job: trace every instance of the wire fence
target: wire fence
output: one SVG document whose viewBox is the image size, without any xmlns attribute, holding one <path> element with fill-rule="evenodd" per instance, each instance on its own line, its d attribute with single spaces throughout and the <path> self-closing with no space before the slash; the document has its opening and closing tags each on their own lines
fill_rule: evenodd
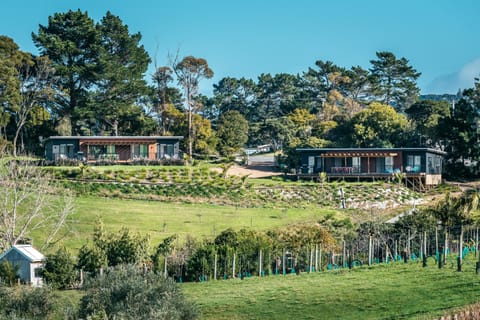
<svg viewBox="0 0 480 320">
<path fill-rule="evenodd" d="M 167 275 L 174 277 L 178 282 L 189 281 L 203 281 L 261 276 L 296 274 L 304 272 L 317 272 L 341 269 L 348 269 L 379 264 L 404 263 L 421 263 L 425 266 L 434 264 L 441 268 L 455 268 L 459 271 L 466 270 L 479 271 L 478 239 L 479 237 L 478 226 L 453 226 L 448 228 L 434 228 L 422 231 L 414 229 L 402 233 L 376 232 L 361 234 L 353 239 L 341 240 L 333 244 L 311 243 L 294 246 L 283 246 L 273 242 L 269 245 L 257 246 L 253 241 L 250 247 L 241 245 L 226 248 L 212 244 L 200 246 L 192 250 L 187 254 L 185 248 L 177 248 L 172 254 L 167 257 L 166 269 Z"/>
</svg>

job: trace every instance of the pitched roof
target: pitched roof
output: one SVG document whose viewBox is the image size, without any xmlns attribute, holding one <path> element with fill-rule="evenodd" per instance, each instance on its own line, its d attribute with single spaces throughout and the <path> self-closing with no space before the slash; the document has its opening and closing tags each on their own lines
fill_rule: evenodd
<svg viewBox="0 0 480 320">
<path fill-rule="evenodd" d="M 45 256 L 37 250 L 30 245 L 15 245 L 1 255 L 0 256 L 0 260 L 4 258 L 7 254 L 13 250 L 17 251 L 19 253 L 31 262 L 41 261 L 45 260 Z"/>
</svg>

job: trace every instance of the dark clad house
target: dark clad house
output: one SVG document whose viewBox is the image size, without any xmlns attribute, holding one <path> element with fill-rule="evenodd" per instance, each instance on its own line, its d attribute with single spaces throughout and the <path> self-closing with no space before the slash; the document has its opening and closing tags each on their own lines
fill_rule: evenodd
<svg viewBox="0 0 480 320">
<path fill-rule="evenodd" d="M 305 178 L 318 179 L 321 172 L 325 173 L 327 179 L 361 180 L 390 179 L 398 174 L 402 175 L 408 185 L 416 190 L 423 191 L 442 182 L 443 159 L 447 153 L 439 150 L 428 148 L 296 148 L 301 164 L 297 171 L 298 178 Z"/>
<path fill-rule="evenodd" d="M 129 162 L 140 159 L 150 160 L 173 159 L 181 159 L 182 155 L 180 151 L 180 141 L 184 138 L 180 136 L 53 136 L 48 138 L 44 141 L 45 151 L 45 158 L 49 161 L 56 161 L 62 159 L 71 159 L 84 160 L 88 162 L 104 161 L 107 160 L 121 163 Z"/>
</svg>

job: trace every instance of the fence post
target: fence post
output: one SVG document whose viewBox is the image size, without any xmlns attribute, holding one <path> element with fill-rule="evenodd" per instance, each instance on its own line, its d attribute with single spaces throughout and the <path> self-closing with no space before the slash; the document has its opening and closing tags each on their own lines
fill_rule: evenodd
<svg viewBox="0 0 480 320">
<path fill-rule="evenodd" d="M 475 236 L 475 257 L 477 257 L 478 245 L 479 237 L 479 233 L 478 235 L 479 230 L 477 226 Z"/>
<path fill-rule="evenodd" d="M 394 240 L 394 259 L 392 260 L 397 261 L 398 253 L 398 240 Z"/>
<path fill-rule="evenodd" d="M 446 229 L 445 233 L 445 237 L 444 252 L 444 257 L 443 264 L 445 265 L 447 261 L 448 249 L 448 232 Z"/>
<path fill-rule="evenodd" d="M 236 254 L 234 251 L 233 255 L 232 270 L 232 278 L 235 278 L 235 270 L 236 258 Z"/>
<path fill-rule="evenodd" d="M 425 230 L 423 236 L 422 259 L 422 265 L 423 267 L 427 267 L 427 234 Z"/>
<path fill-rule="evenodd" d="M 217 256 L 217 252 L 215 252 L 214 259 L 214 280 L 217 280 L 217 261 L 218 257 Z"/>
<path fill-rule="evenodd" d="M 320 243 L 319 248 L 319 270 L 322 270 L 322 247 Z"/>
<path fill-rule="evenodd" d="M 369 236 L 369 240 L 368 253 L 368 265 L 371 266 L 372 262 L 372 236 Z"/>
<path fill-rule="evenodd" d="M 309 255 L 310 256 L 309 259 L 310 260 L 309 263 L 309 273 L 311 273 L 313 268 L 313 249 L 311 245 L 309 247 L 310 250 Z"/>
<path fill-rule="evenodd" d="M 263 250 L 259 249 L 259 277 L 263 276 L 262 275 L 262 251 Z"/>
<path fill-rule="evenodd" d="M 457 264 L 457 271 L 460 272 L 462 271 L 463 255 L 463 246 L 464 230 L 463 225 L 462 223 L 461 227 L 459 243 L 459 248 Z"/>
</svg>

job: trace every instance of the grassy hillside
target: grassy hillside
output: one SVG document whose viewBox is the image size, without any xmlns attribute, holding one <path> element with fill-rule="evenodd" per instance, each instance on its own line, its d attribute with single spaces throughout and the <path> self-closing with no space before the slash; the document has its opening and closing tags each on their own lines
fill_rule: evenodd
<svg viewBox="0 0 480 320">
<path fill-rule="evenodd" d="M 180 204 L 151 201 L 113 199 L 94 197 L 77 197 L 76 202 L 76 209 L 71 218 L 65 238 L 61 241 L 61 245 L 67 247 L 75 252 L 90 239 L 93 232 L 93 228 L 97 217 L 101 217 L 107 231 L 116 231 L 125 226 L 134 232 L 138 232 L 144 235 L 149 234 L 153 245 L 157 245 L 160 240 L 175 233 L 182 237 L 188 234 L 198 238 L 211 237 L 230 227 L 237 230 L 244 228 L 251 228 L 255 230 L 264 230 L 300 221 L 314 221 L 326 214 L 333 214 L 342 218 L 342 213 L 332 209 L 313 207 L 308 209 L 298 208 L 285 209 L 275 208 L 238 208 L 230 206 L 217 206 L 205 204 Z M 41 243 L 45 235 L 39 232 L 33 235 L 35 240 Z"/>
<path fill-rule="evenodd" d="M 403 264 L 401 261 L 394 264 L 355 269 L 351 271 L 331 271 L 309 274 L 249 278 L 242 280 L 214 281 L 202 283 L 187 283 L 182 285 L 186 295 L 198 305 L 203 315 L 202 319 L 429 319 L 445 314 L 446 310 L 477 302 L 480 291 L 480 278 L 474 272 L 473 262 L 466 265 L 465 272 L 459 273 L 449 266 L 440 270 L 434 264 L 433 259 L 427 268 L 422 268 L 420 263 Z"/>
<path fill-rule="evenodd" d="M 67 188 L 71 189 L 76 195 L 76 209 L 61 245 L 70 249 L 74 252 L 90 239 L 96 218 L 101 216 L 108 231 L 116 231 L 125 226 L 132 231 L 150 235 L 152 245 L 156 245 L 161 239 L 173 234 L 184 236 L 188 234 L 198 238 L 211 237 L 230 227 L 237 230 L 245 227 L 257 230 L 264 230 L 297 222 L 318 220 L 322 215 L 334 213 L 335 218 L 349 218 L 355 222 L 370 220 L 375 216 L 376 220 L 385 220 L 404 208 L 410 208 L 413 201 L 418 201 L 420 195 L 396 183 L 323 183 L 293 182 L 277 177 L 270 179 L 250 179 L 246 177 L 231 176 L 225 177 L 221 172 L 221 168 L 213 169 L 207 166 L 189 167 L 151 167 L 125 166 L 93 167 L 49 167 L 45 168 Z M 347 210 L 339 210 L 341 188 L 344 192 Z M 45 235 L 38 233 L 32 235 L 36 243 L 41 243 Z"/>
</svg>

